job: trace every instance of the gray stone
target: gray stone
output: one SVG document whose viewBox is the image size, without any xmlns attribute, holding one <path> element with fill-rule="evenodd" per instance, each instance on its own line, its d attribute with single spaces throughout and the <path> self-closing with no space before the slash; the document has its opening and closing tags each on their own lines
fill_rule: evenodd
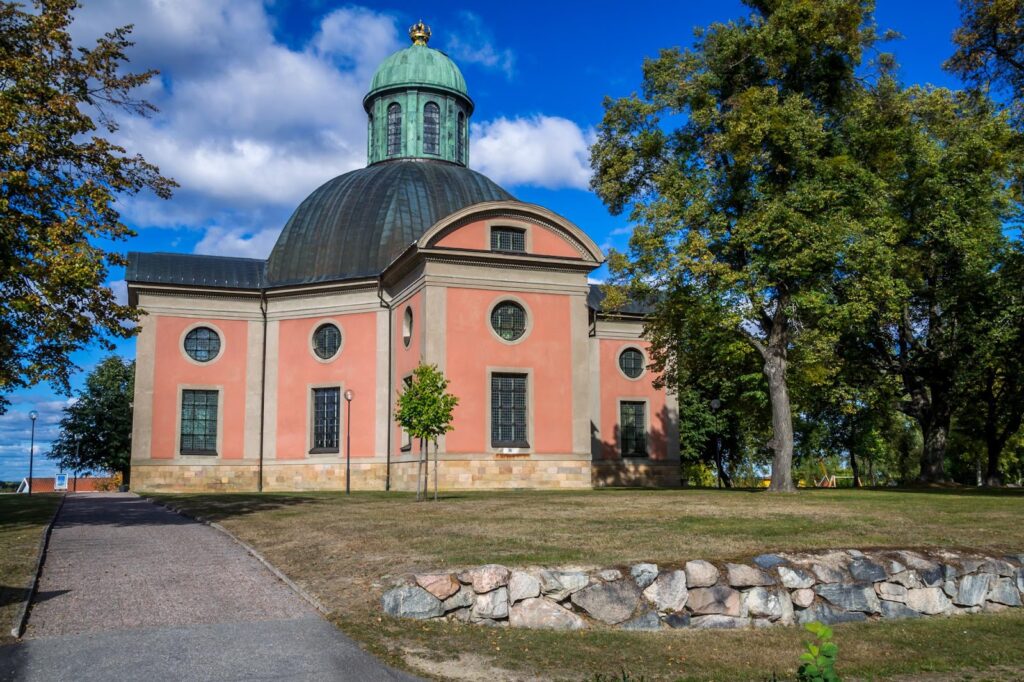
<svg viewBox="0 0 1024 682">
<path fill-rule="evenodd" d="M 511 573 L 508 568 L 494 563 L 466 570 L 459 574 L 459 580 L 465 583 L 471 584 L 476 593 L 485 593 L 507 585 Z"/>
<path fill-rule="evenodd" d="M 622 577 L 622 572 L 616 569 L 606 569 L 599 572 L 598 575 L 600 579 L 609 582 L 620 580 Z"/>
<path fill-rule="evenodd" d="M 703 588 L 696 588 L 689 590 L 688 605 L 692 613 L 698 615 L 726 615 L 736 617 L 740 616 L 741 610 L 741 601 L 740 594 L 737 590 L 724 586 L 715 586 Z"/>
<path fill-rule="evenodd" d="M 687 613 L 671 613 L 666 616 L 665 623 L 671 628 L 686 628 L 690 626 L 691 620 L 691 616 Z"/>
<path fill-rule="evenodd" d="M 1024 592 L 1024 568 L 1022 568 L 1017 570 L 1016 580 L 1017 586 L 1019 591 Z"/>
<path fill-rule="evenodd" d="M 509 622 L 512 627 L 540 629 L 575 630 L 587 628 L 587 622 L 575 613 L 545 598 L 528 598 L 512 606 L 509 612 Z"/>
<path fill-rule="evenodd" d="M 899 584 L 908 589 L 916 589 L 924 587 L 916 572 L 912 570 L 907 570 L 890 576 L 890 582 Z"/>
<path fill-rule="evenodd" d="M 825 564 L 815 563 L 811 565 L 811 569 L 818 580 L 823 583 L 840 583 L 847 579 L 847 576 L 842 572 Z"/>
<path fill-rule="evenodd" d="M 640 563 L 631 567 L 630 573 L 639 588 L 643 589 L 650 585 L 657 577 L 659 573 L 659 569 L 657 564 L 649 563 Z"/>
<path fill-rule="evenodd" d="M 686 563 L 684 568 L 686 575 L 688 587 L 692 588 L 697 587 L 710 587 L 717 583 L 719 576 L 719 570 L 712 563 L 702 560 L 693 560 Z"/>
<path fill-rule="evenodd" d="M 751 566 L 740 564 L 727 563 L 726 566 L 728 584 L 733 587 L 741 587 L 764 586 L 775 584 L 775 580 L 765 572 Z"/>
<path fill-rule="evenodd" d="M 1007 611 L 1010 607 L 999 603 L 991 602 L 987 602 L 981 610 L 985 613 L 1001 613 Z"/>
<path fill-rule="evenodd" d="M 460 588 L 460 584 L 451 573 L 429 573 L 427 574 L 418 574 L 413 577 L 417 584 L 437 598 L 443 601 L 458 592 Z"/>
<path fill-rule="evenodd" d="M 652 611 L 648 611 L 632 619 L 621 624 L 620 627 L 625 630 L 646 631 L 658 630 L 661 629 L 661 623 L 657 613 Z"/>
<path fill-rule="evenodd" d="M 751 624 L 748 618 L 744 618 L 721 615 L 704 615 L 691 618 L 691 627 L 695 629 L 738 629 L 747 627 Z"/>
<path fill-rule="evenodd" d="M 950 610 L 953 606 L 952 602 L 949 600 L 941 589 L 936 587 L 925 587 L 927 588 L 909 589 L 905 603 L 907 607 L 916 611 L 929 615 L 944 613 Z"/>
<path fill-rule="evenodd" d="M 792 603 L 799 608 L 807 608 L 814 602 L 815 594 L 813 590 L 808 588 L 795 589 L 791 594 Z"/>
<path fill-rule="evenodd" d="M 781 588 L 775 588 L 777 593 L 782 610 L 782 614 L 777 623 L 787 625 L 791 625 L 795 623 L 795 616 L 793 603 L 789 591 Z"/>
<path fill-rule="evenodd" d="M 875 583 L 875 590 L 878 596 L 884 601 L 905 603 L 908 589 L 900 584 L 887 582 Z"/>
<path fill-rule="evenodd" d="M 781 581 L 784 586 L 791 589 L 804 589 L 812 587 L 816 581 L 814 576 L 802 569 L 780 566 L 778 570 Z"/>
<path fill-rule="evenodd" d="M 510 604 L 526 599 L 540 596 L 540 582 L 537 577 L 529 573 L 522 571 L 513 571 L 509 579 L 508 587 Z"/>
<path fill-rule="evenodd" d="M 867 618 L 866 614 L 859 612 L 849 612 L 838 609 L 826 603 L 819 602 L 806 609 L 798 612 L 797 617 L 798 622 L 802 625 L 815 621 L 828 625 L 846 622 L 856 622 L 865 621 Z"/>
<path fill-rule="evenodd" d="M 786 563 L 786 560 L 782 557 L 776 554 L 772 554 L 762 554 L 754 558 L 753 561 L 756 565 L 763 569 L 768 570 Z"/>
<path fill-rule="evenodd" d="M 761 587 L 755 587 L 743 593 L 748 615 L 755 618 L 767 618 L 771 620 L 779 620 L 783 615 L 784 611 L 778 590 Z"/>
<path fill-rule="evenodd" d="M 509 596 L 507 587 L 503 586 L 491 591 L 476 596 L 471 613 L 471 621 L 489 619 L 493 620 L 507 618 L 509 614 Z"/>
<path fill-rule="evenodd" d="M 446 618 L 452 621 L 465 622 L 470 622 L 470 616 L 471 608 L 459 608 L 447 613 Z"/>
<path fill-rule="evenodd" d="M 443 607 L 446 612 L 465 607 L 472 606 L 475 597 L 475 593 L 469 586 L 461 586 L 458 592 L 442 602 Z"/>
<path fill-rule="evenodd" d="M 1022 604 L 1020 594 L 1013 579 L 1009 578 L 1000 578 L 992 584 L 986 598 L 988 602 L 993 602 L 1013 607 L 1020 607 Z"/>
<path fill-rule="evenodd" d="M 920 613 L 907 607 L 905 604 L 893 601 L 881 601 L 881 614 L 884 619 L 895 619 L 916 618 L 921 616 Z"/>
<path fill-rule="evenodd" d="M 1013 577 L 1016 570 L 1014 566 L 1005 560 L 999 559 L 987 559 L 979 570 L 982 572 L 991 573 L 1003 577 Z"/>
<path fill-rule="evenodd" d="M 887 574 L 891 575 L 902 572 L 906 570 L 906 566 L 900 562 L 890 557 L 887 557 L 878 559 L 878 563 L 886 570 Z"/>
<path fill-rule="evenodd" d="M 575 592 L 589 585 L 589 577 L 586 573 L 542 570 L 540 574 L 541 591 L 544 595 L 561 602 Z"/>
<path fill-rule="evenodd" d="M 943 591 L 946 595 L 952 599 L 956 597 L 958 593 L 958 589 L 957 584 L 955 580 L 946 580 L 942 586 Z"/>
<path fill-rule="evenodd" d="M 852 557 L 856 559 L 864 558 L 866 556 L 864 552 L 856 549 L 849 549 L 845 551 Z"/>
<path fill-rule="evenodd" d="M 681 570 L 662 572 L 655 581 L 644 590 L 643 594 L 649 601 L 653 603 L 658 611 L 682 611 L 688 598 L 687 581 L 685 572 Z"/>
<path fill-rule="evenodd" d="M 959 562 L 963 574 L 969 574 L 978 571 L 984 563 L 982 560 L 974 558 L 961 558 Z"/>
<path fill-rule="evenodd" d="M 609 624 L 618 624 L 630 618 L 636 609 L 640 601 L 640 591 L 632 582 L 618 581 L 619 582 L 593 584 L 573 594 L 571 598 L 573 604 L 584 610 L 596 619 Z"/>
<path fill-rule="evenodd" d="M 953 599 L 954 603 L 960 606 L 980 606 L 984 603 L 985 597 L 988 592 L 990 584 L 994 577 L 989 574 L 971 574 L 961 578 L 957 595 Z"/>
<path fill-rule="evenodd" d="M 441 601 L 424 589 L 415 585 L 402 585 L 385 592 L 382 598 L 383 610 L 389 615 L 404 618 L 425 619 L 439 617 L 445 613 Z"/>
<path fill-rule="evenodd" d="M 863 583 L 871 583 L 885 581 L 888 577 L 884 568 L 880 565 L 868 559 L 862 558 L 853 561 L 848 568 L 854 580 Z"/>
<path fill-rule="evenodd" d="M 954 566 L 950 564 L 943 564 L 943 570 L 944 582 L 952 581 L 959 577 L 959 573 L 958 569 Z"/>
<path fill-rule="evenodd" d="M 879 601 L 873 587 L 861 584 L 850 585 L 842 584 L 827 584 L 817 586 L 815 590 L 817 594 L 832 604 L 845 610 L 869 613 L 878 613 L 880 609 Z"/>
<path fill-rule="evenodd" d="M 928 587 L 936 587 L 941 586 L 944 581 L 944 571 L 942 567 L 936 564 L 933 568 L 917 569 L 918 574 L 923 584 Z"/>
</svg>

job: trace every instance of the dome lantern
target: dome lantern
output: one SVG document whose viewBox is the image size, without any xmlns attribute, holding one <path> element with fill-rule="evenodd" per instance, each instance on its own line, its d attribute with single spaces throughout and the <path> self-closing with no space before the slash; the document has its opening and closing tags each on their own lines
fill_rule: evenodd
<svg viewBox="0 0 1024 682">
<path fill-rule="evenodd" d="M 468 165 L 468 129 L 473 107 L 462 72 L 446 54 L 427 45 L 432 34 L 430 27 L 420 21 L 409 28 L 412 45 L 389 56 L 378 68 L 372 79 L 370 90 L 363 101 L 368 117 L 368 164 L 395 159 L 419 158 L 448 161 L 462 165 Z"/>
</svg>

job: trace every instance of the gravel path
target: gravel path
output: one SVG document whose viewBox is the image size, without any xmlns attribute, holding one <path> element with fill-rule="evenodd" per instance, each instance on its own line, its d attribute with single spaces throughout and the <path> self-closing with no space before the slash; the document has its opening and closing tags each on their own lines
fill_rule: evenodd
<svg viewBox="0 0 1024 682">
<path fill-rule="evenodd" d="M 55 526 L 23 643 L 0 648 L 0 679 L 153 680 L 172 679 L 254 679 L 379 680 L 412 679 L 385 667 L 321 618 L 316 611 L 239 546 L 219 532 L 129 494 L 69 495 Z"/>
</svg>

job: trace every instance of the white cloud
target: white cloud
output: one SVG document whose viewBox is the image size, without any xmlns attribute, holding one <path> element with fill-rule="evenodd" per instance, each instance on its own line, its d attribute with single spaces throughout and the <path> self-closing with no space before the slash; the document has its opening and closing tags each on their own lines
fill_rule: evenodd
<svg viewBox="0 0 1024 682">
<path fill-rule="evenodd" d="M 111 289 L 114 294 L 115 300 L 118 304 L 125 305 L 127 302 L 127 287 L 125 279 L 110 281 L 107 286 Z"/>
<path fill-rule="evenodd" d="M 266 258 L 275 244 L 281 228 L 268 228 L 253 232 L 240 228 L 226 228 L 218 226 L 214 226 L 207 229 L 204 238 L 195 246 L 195 252 L 201 254 L 222 256 L 227 255 L 251 258 Z"/>
<path fill-rule="evenodd" d="M 501 184 L 515 184 L 532 185 L 551 189 L 568 188 L 587 189 L 590 180 L 589 147 L 596 137 L 592 129 L 583 130 L 575 123 L 565 118 L 536 115 L 528 118 L 500 118 L 472 126 L 471 147 L 471 161 L 474 168 Z"/>
<path fill-rule="evenodd" d="M 491 35 L 478 15 L 468 11 L 459 12 L 460 25 L 449 34 L 444 48 L 457 63 L 474 63 L 490 69 L 501 70 L 509 80 L 514 75 L 515 55 L 511 49 L 500 49 L 495 46 Z"/>
</svg>

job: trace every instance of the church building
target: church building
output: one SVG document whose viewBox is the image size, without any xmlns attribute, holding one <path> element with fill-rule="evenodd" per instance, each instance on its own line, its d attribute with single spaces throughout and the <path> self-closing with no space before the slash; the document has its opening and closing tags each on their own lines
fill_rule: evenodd
<svg viewBox="0 0 1024 682">
<path fill-rule="evenodd" d="M 581 227 L 543 207 L 523 202 L 469 166 L 469 123 L 475 108 L 460 70 L 445 54 L 428 46 L 430 29 L 420 23 L 409 29 L 413 44 L 387 58 L 378 69 L 363 102 L 368 121 L 367 167 L 330 179 L 298 205 L 266 260 L 171 253 L 129 253 L 128 300 L 142 312 L 137 343 L 131 486 L 140 491 L 344 490 L 349 454 L 352 490 L 415 489 L 419 447 L 393 421 L 396 400 L 418 363 L 435 364 L 451 382 L 448 390 L 459 398 L 452 431 L 438 441 L 440 489 L 583 488 L 606 485 L 680 485 L 677 411 L 673 396 L 654 386 L 639 307 L 603 311 L 601 289 L 588 283 L 588 274 L 604 262 L 602 251 Z"/>
</svg>

